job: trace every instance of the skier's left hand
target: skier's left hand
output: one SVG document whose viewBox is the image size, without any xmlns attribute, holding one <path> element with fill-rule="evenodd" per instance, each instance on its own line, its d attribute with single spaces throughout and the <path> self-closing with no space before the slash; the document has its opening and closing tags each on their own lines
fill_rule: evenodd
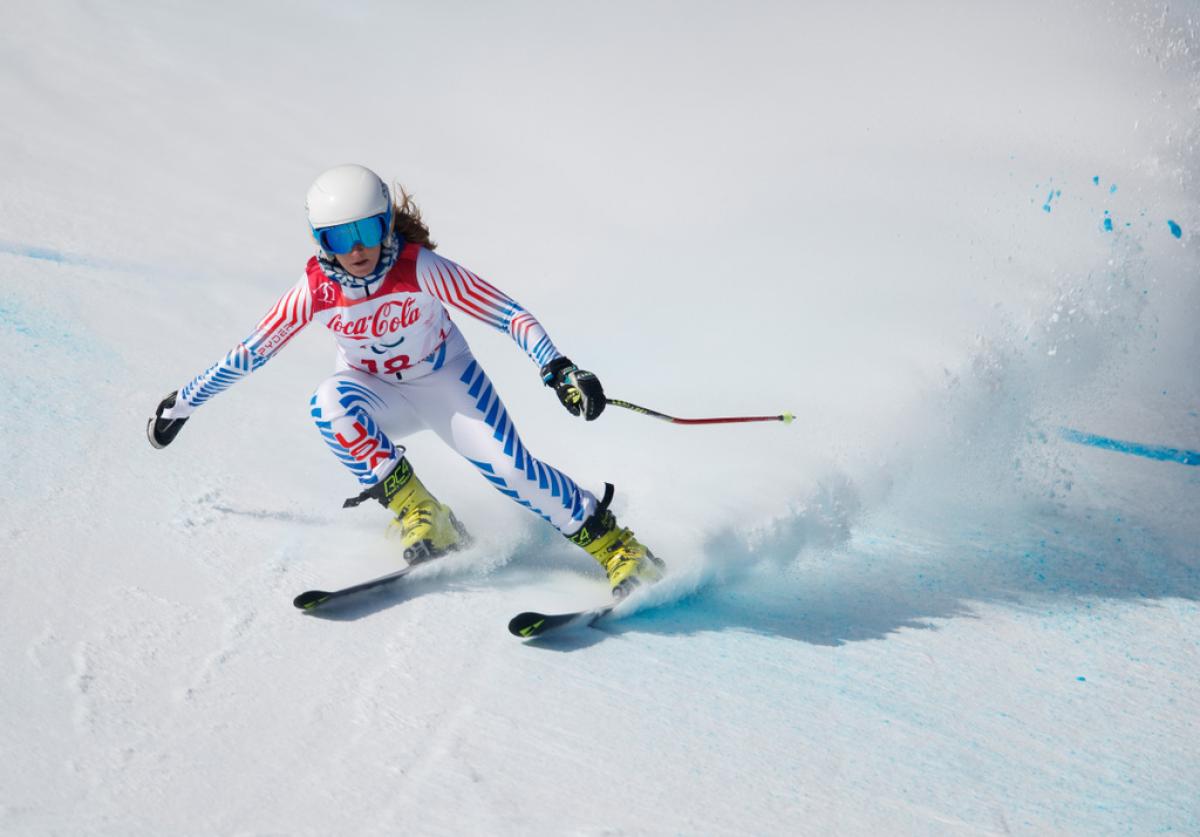
<svg viewBox="0 0 1200 837">
<path fill-rule="evenodd" d="M 147 436 L 152 446 L 159 449 L 164 448 L 172 442 L 186 421 L 191 409 L 184 403 L 177 403 L 177 391 L 169 394 L 159 403 L 154 417 L 150 418 L 147 427 Z"/>
<path fill-rule="evenodd" d="M 542 367 L 541 374 L 546 385 L 554 388 L 560 401 L 572 415 L 581 415 L 588 421 L 592 421 L 602 413 L 607 402 L 602 386 L 594 374 L 588 371 L 579 369 L 566 357 L 559 357 Z"/>
</svg>

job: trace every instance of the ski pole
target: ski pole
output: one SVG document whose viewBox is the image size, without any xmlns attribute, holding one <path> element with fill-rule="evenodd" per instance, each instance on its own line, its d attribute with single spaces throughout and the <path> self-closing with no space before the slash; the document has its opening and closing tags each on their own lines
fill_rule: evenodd
<svg viewBox="0 0 1200 837">
<path fill-rule="evenodd" d="M 625 401 L 613 399 L 608 399 L 607 404 L 616 406 L 672 423 L 690 425 L 774 421 L 780 421 L 789 425 L 794 419 L 794 415 L 790 413 L 770 416 L 754 416 L 699 418 L 691 419 L 674 417 Z"/>
</svg>

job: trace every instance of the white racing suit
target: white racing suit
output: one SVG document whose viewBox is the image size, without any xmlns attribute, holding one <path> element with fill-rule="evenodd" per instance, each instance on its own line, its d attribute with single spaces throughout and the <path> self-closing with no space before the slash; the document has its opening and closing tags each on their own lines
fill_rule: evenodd
<svg viewBox="0 0 1200 837">
<path fill-rule="evenodd" d="M 332 331 L 339 347 L 337 371 L 317 388 L 311 402 L 313 420 L 332 452 L 357 478 L 362 488 L 370 488 L 389 473 L 405 450 L 392 441 L 428 427 L 465 458 L 502 493 L 546 519 L 566 536 L 575 533 L 596 509 L 597 498 L 561 472 L 533 457 L 523 444 L 499 396 L 449 315 L 446 304 L 508 333 L 539 367 L 560 355 L 539 322 L 511 298 L 467 270 L 425 248 L 408 243 L 374 289 L 345 287 L 326 274 L 315 256 L 308 263 L 305 277 L 283 295 L 247 339 L 180 390 L 176 406 L 163 416 L 183 418 L 206 401 L 261 366 L 306 325 L 316 319 Z"/>
</svg>

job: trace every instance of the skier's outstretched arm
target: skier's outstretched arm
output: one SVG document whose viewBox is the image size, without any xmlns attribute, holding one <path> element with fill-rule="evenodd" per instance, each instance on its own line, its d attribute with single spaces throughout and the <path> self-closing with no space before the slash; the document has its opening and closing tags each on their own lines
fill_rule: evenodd
<svg viewBox="0 0 1200 837">
<path fill-rule="evenodd" d="M 417 260 L 417 279 L 422 290 L 433 295 L 445 303 L 500 331 L 507 332 L 517 345 L 539 366 L 543 382 L 553 388 L 566 409 L 574 415 L 581 415 L 589 421 L 599 416 L 606 404 L 603 388 L 594 374 L 578 368 L 560 353 L 539 321 L 512 298 L 467 269 L 426 249 L 422 249 Z"/>
<path fill-rule="evenodd" d="M 195 409 L 263 365 L 313 319 L 313 307 L 308 278 L 306 276 L 281 297 L 248 337 L 233 348 L 223 357 L 181 388 L 162 399 L 147 427 L 149 441 L 155 448 L 163 448 L 172 442 L 184 423 Z"/>
</svg>

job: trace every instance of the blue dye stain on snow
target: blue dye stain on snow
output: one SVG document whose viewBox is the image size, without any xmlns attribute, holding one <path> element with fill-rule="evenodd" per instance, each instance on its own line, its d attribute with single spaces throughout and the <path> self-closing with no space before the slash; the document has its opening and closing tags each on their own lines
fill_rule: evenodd
<svg viewBox="0 0 1200 837">
<path fill-rule="evenodd" d="M 17 244 L 6 242 L 0 242 L 0 252 L 23 257 L 62 263 L 67 263 L 81 260 L 73 260 L 62 252 L 47 248 Z"/>
<path fill-rule="evenodd" d="M 1179 224 L 1178 224 L 1173 220 L 1168 220 L 1167 223 L 1171 234 L 1178 239 L 1182 237 L 1182 230 Z"/>
<path fill-rule="evenodd" d="M 1076 679 L 1080 682 L 1086 682 L 1086 677 L 1082 676 L 1078 676 Z"/>
<path fill-rule="evenodd" d="M 1061 197 L 1061 190 L 1057 190 L 1051 189 L 1042 208 L 1045 212 L 1049 213 L 1051 210 L 1051 202 L 1057 197 Z"/>
<path fill-rule="evenodd" d="M 1105 217 L 1103 221 L 1103 227 L 1105 231 L 1111 232 L 1113 229 L 1113 223 L 1109 211 L 1105 211 Z"/>
<path fill-rule="evenodd" d="M 64 328 L 59 321 L 28 314 L 17 301 L 0 303 L 0 334 L 6 331 L 21 335 L 33 341 L 33 348 L 41 347 L 41 341 L 50 340 L 59 342 L 78 340 L 78 336 Z"/>
<path fill-rule="evenodd" d="M 1099 185 L 1100 179 L 1101 178 L 1097 175 L 1098 176 L 1093 176 L 1092 181 L 1094 185 Z"/>
<path fill-rule="evenodd" d="M 16 309 L 6 304 L 0 304 L 0 325 L 5 327 L 16 333 L 31 336 L 35 333 L 28 323 L 23 320 Z"/>
<path fill-rule="evenodd" d="M 1200 466 L 1200 451 L 1193 451 L 1119 440 L 1087 433 L 1069 428 L 1060 428 L 1060 436 L 1069 442 L 1151 459 L 1161 461 L 1175 462 L 1183 465 Z"/>
<path fill-rule="evenodd" d="M 1112 194 L 1116 192 L 1118 188 L 1116 184 L 1114 183 L 1115 184 L 1111 184 L 1109 189 L 1109 193 Z"/>
<path fill-rule="evenodd" d="M 66 252 L 50 248 L 0 240 L 0 254 L 6 254 L 24 258 L 50 262 L 58 264 L 108 270 L 119 270 L 131 272 L 147 272 L 146 266 L 133 263 L 115 261 Z"/>
</svg>

